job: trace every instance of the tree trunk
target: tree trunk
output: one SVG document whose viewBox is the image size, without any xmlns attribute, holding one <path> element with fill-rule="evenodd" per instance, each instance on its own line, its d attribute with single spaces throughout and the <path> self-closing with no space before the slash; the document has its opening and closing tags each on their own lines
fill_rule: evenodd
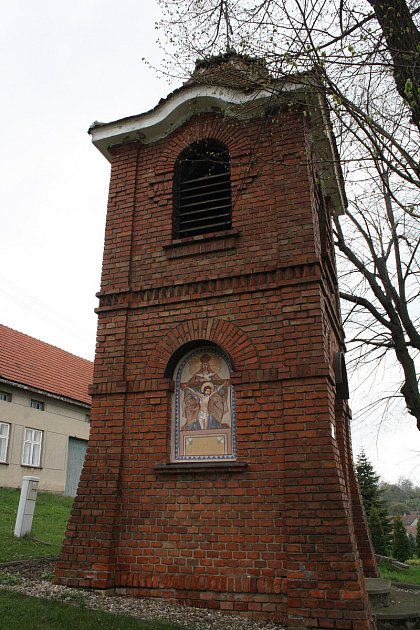
<svg viewBox="0 0 420 630">
<path fill-rule="evenodd" d="M 393 74 L 398 92 L 411 109 L 414 122 L 420 131 L 420 33 L 413 20 L 405 0 L 368 0 L 372 6 L 385 38 L 393 63 Z"/>
</svg>

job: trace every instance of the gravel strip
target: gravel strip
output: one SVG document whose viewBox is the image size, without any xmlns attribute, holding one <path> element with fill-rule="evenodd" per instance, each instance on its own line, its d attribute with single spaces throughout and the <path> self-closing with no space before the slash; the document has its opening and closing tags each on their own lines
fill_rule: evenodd
<svg viewBox="0 0 420 630">
<path fill-rule="evenodd" d="M 152 598 L 140 598 L 124 596 L 106 596 L 94 592 L 52 584 L 45 575 L 53 571 L 53 564 L 52 560 L 28 562 L 0 564 L 0 587 L 27 595 L 59 601 L 75 606 L 107 611 L 116 614 L 123 614 L 144 620 L 151 620 L 155 619 L 177 623 L 191 630 L 284 630 L 283 626 L 273 623 L 260 622 L 235 615 L 227 615 L 220 612 L 205 609 L 173 605 L 162 599 Z"/>
</svg>

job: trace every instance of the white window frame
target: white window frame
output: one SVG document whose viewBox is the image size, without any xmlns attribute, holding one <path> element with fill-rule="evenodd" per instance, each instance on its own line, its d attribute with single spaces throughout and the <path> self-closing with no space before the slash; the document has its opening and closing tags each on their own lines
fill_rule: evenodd
<svg viewBox="0 0 420 630">
<path fill-rule="evenodd" d="M 0 463 L 7 463 L 8 446 L 9 442 L 10 432 L 10 424 L 5 422 L 0 422 Z M 3 429 L 6 428 L 5 434 L 3 434 Z"/>
<path fill-rule="evenodd" d="M 22 454 L 22 466 L 40 467 L 41 463 L 41 451 L 42 447 L 43 431 L 36 429 L 25 427 Z"/>
</svg>

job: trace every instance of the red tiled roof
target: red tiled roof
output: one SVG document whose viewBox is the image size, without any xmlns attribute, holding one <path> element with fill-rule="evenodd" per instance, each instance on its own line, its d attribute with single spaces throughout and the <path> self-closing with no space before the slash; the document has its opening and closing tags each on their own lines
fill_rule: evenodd
<svg viewBox="0 0 420 630">
<path fill-rule="evenodd" d="M 1 378 L 61 396 L 80 402 L 91 404 L 91 399 L 88 393 L 88 385 L 93 381 L 93 363 L 63 350 L 0 324 L 0 378 Z"/>
</svg>

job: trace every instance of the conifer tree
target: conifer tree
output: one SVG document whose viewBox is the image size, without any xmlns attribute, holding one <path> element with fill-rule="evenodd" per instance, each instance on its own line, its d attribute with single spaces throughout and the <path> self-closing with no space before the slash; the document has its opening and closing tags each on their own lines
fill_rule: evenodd
<svg viewBox="0 0 420 630">
<path fill-rule="evenodd" d="M 377 508 L 380 501 L 379 475 L 376 474 L 372 465 L 367 458 L 365 452 L 362 450 L 357 458 L 356 467 L 356 472 L 366 513 L 368 515 L 373 508 Z"/>
<path fill-rule="evenodd" d="M 416 541 L 415 537 L 411 534 L 408 534 L 409 543 L 410 547 L 410 558 L 416 555 Z"/>
<path fill-rule="evenodd" d="M 360 488 L 363 503 L 368 521 L 374 548 L 376 553 L 386 555 L 392 536 L 392 527 L 388 517 L 387 510 L 381 494 L 381 490 L 379 484 L 379 475 L 376 474 L 372 465 L 367 458 L 365 452 L 362 450 L 357 459 L 356 466 L 356 472 Z M 378 526 L 378 520 L 381 527 Z"/>
<path fill-rule="evenodd" d="M 395 559 L 404 562 L 410 558 L 411 554 L 410 545 L 407 533 L 400 517 L 395 517 L 394 521 L 393 532 L 393 537 L 392 554 Z"/>
<path fill-rule="evenodd" d="M 387 538 L 385 534 L 379 513 L 376 508 L 371 508 L 368 518 L 368 523 L 374 549 L 377 554 L 383 555 L 387 555 Z"/>
</svg>

